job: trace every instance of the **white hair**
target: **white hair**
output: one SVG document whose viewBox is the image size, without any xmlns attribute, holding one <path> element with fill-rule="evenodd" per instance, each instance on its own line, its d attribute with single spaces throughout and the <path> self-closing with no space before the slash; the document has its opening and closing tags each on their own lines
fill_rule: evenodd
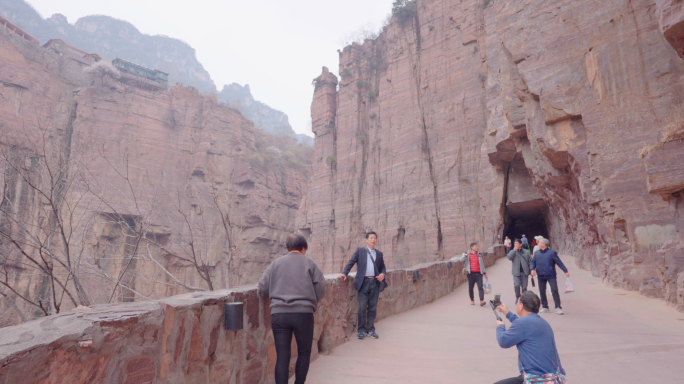
<svg viewBox="0 0 684 384">
<path fill-rule="evenodd" d="M 542 242 L 546 245 L 549 246 L 550 244 L 549 240 L 545 238 L 544 238 L 540 240 L 542 241 L 540 242 Z"/>
</svg>

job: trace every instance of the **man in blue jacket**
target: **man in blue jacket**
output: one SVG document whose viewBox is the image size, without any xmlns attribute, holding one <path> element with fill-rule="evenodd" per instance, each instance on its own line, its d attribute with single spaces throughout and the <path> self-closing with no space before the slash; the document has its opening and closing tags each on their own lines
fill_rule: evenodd
<svg viewBox="0 0 684 384">
<path fill-rule="evenodd" d="M 532 290 L 523 293 L 516 306 L 517 315 L 513 314 L 504 304 L 499 305 L 498 310 L 507 317 L 512 324 L 507 331 L 504 321 L 497 321 L 496 337 L 500 347 L 505 348 L 517 347 L 519 354 L 519 366 L 520 376 L 500 381 L 494 384 L 523 384 L 525 378 L 537 378 L 558 379 L 554 382 L 565 382 L 565 371 L 562 366 L 555 343 L 554 333 L 548 322 L 538 315 L 540 304 L 539 298 Z"/>
<path fill-rule="evenodd" d="M 531 262 L 532 276 L 538 276 L 539 286 L 542 308 L 541 313 L 549 313 L 546 288 L 547 282 L 550 286 L 555 306 L 555 312 L 560 315 L 564 314 L 561 305 L 560 297 L 558 289 L 556 269 L 556 265 L 563 271 L 568 278 L 570 277 L 568 270 L 562 262 L 556 252 L 549 248 L 549 240 L 544 238 L 540 241 L 539 250 L 535 252 Z"/>
</svg>

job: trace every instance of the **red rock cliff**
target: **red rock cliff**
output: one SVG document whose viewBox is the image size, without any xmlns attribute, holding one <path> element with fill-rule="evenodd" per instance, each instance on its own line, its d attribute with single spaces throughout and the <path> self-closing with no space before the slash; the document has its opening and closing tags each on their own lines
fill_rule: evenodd
<svg viewBox="0 0 684 384">
<path fill-rule="evenodd" d="M 684 248 L 682 244 L 684 171 L 680 158 L 684 148 L 681 138 L 684 62 L 678 55 L 677 15 L 682 3 L 647 0 L 593 2 L 572 0 L 544 1 L 418 0 L 416 12 L 402 22 L 395 17 L 378 39 L 346 47 L 340 54 L 341 83 L 325 69 L 318 79 L 311 109 L 316 142 L 310 189 L 298 214 L 297 227 L 311 236 L 312 254 L 327 272 L 339 271 L 367 229 L 376 231 L 389 268 L 448 258 L 465 250 L 468 243 L 476 240 L 488 247 L 507 236 L 546 234 L 559 252 L 576 254 L 579 264 L 611 283 L 684 306 Z"/>
<path fill-rule="evenodd" d="M 107 217 L 123 217 L 139 229 L 143 222 L 147 238 L 165 247 L 163 252 L 156 250 L 161 264 L 187 286 L 207 288 L 187 262 L 167 255 L 187 251 L 174 246 L 176 238 L 191 236 L 184 220 L 197 223 L 204 233 L 194 235 L 199 248 L 210 266 L 217 288 L 255 282 L 269 263 L 284 251 L 284 240 L 294 229 L 294 217 L 308 182 L 305 166 L 295 167 L 291 154 L 274 147 L 258 148 L 270 139 L 254 128 L 252 123 L 236 111 L 219 104 L 215 96 L 200 95 L 196 90 L 178 86 L 161 93 L 152 93 L 115 81 L 116 74 L 104 75 L 91 71 L 77 62 L 57 55 L 10 34 L 0 27 L 0 145 L 15 151 L 12 141 L 17 135 L 35 139 L 44 131 L 51 146 L 71 148 L 73 158 L 78 146 L 83 165 L 80 173 L 71 172 L 73 180 L 64 180 L 72 186 L 63 198 L 80 219 L 68 219 L 75 237 L 86 232 L 78 249 L 84 249 L 82 264 L 89 272 L 83 283 L 91 303 L 107 302 L 113 289 L 112 280 L 125 273 L 122 285 L 135 290 L 117 294 L 115 301 L 162 297 L 187 292 L 147 259 L 130 256 L 130 235 Z M 3 207 L 17 206 L 16 214 L 25 219 L 22 223 L 39 228 L 40 217 L 32 214 L 40 198 L 3 163 Z M 6 240 L 2 238 L 3 268 L 16 288 L 30 297 L 39 297 L 47 289 L 45 281 L 37 279 Z M 230 264 L 220 216 L 210 205 L 213 191 L 229 206 L 235 233 L 236 254 Z M 85 183 L 107 202 L 82 192 Z M 11 226 L 17 223 L 0 214 L 0 225 Z M 0 310 L 8 315 L 7 300 L 1 299 Z M 37 148 L 17 148 L 18 152 L 33 151 Z M 279 157 L 283 159 L 269 162 L 267 158 Z M 20 306 L 27 304 L 14 297 Z M 140 246 L 137 255 L 145 254 Z"/>
</svg>

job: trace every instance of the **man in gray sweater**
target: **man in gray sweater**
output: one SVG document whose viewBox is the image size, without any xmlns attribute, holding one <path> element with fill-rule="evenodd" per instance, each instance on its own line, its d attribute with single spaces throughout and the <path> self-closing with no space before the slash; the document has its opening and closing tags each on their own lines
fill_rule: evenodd
<svg viewBox="0 0 684 384">
<path fill-rule="evenodd" d="M 301 384 L 305 382 L 308 371 L 312 346 L 314 326 L 314 316 L 318 303 L 324 297 L 326 281 L 322 272 L 313 260 L 305 256 L 308 246 L 304 237 L 300 235 L 290 235 L 287 240 L 288 254 L 277 259 L 267 268 L 258 284 L 258 291 L 261 296 L 270 298 L 271 318 L 273 334 L 276 348 L 277 358 L 275 370 L 275 384 L 287 384 L 289 376 L 289 364 L 291 356 L 291 345 L 293 333 L 297 343 L 298 355 L 295 371 L 295 384 Z"/>
<path fill-rule="evenodd" d="M 523 249 L 523 245 L 521 239 L 515 239 L 514 244 L 514 249 L 508 253 L 507 258 L 512 261 L 512 271 L 514 283 L 514 288 L 516 299 L 516 304 L 521 295 L 521 294 L 527 291 L 528 279 L 530 272 L 530 260 L 531 258 L 529 250 Z"/>
</svg>

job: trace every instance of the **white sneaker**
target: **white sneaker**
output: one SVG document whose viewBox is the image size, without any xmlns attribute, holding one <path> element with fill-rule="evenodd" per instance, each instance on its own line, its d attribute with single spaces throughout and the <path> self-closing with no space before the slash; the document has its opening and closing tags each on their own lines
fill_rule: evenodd
<svg viewBox="0 0 684 384">
<path fill-rule="evenodd" d="M 556 308 L 555 313 L 559 315 L 564 315 L 564 313 L 562 309 L 560 308 Z"/>
<path fill-rule="evenodd" d="M 551 311 L 547 308 L 542 308 L 540 312 L 541 313 L 548 313 Z"/>
</svg>

